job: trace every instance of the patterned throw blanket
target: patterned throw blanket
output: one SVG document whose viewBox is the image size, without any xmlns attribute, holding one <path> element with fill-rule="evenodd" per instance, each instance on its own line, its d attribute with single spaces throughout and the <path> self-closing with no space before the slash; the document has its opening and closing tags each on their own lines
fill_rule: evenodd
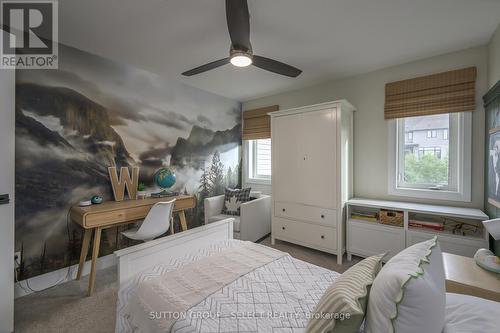
<svg viewBox="0 0 500 333">
<path fill-rule="evenodd" d="M 167 272 L 160 276 L 141 282 L 135 292 L 131 295 L 125 311 L 136 327 L 140 327 L 141 331 L 151 333 L 168 332 L 178 319 L 183 317 L 189 309 L 220 289 L 254 270 L 286 255 L 286 253 L 264 246 L 245 241 L 241 246 L 228 249 L 198 261 L 187 264 L 174 271 Z"/>
</svg>

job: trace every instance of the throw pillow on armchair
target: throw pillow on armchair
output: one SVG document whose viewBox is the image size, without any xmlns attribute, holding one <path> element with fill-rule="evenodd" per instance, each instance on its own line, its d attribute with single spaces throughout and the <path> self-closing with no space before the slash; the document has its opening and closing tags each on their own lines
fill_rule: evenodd
<svg viewBox="0 0 500 333">
<path fill-rule="evenodd" d="M 225 190 L 224 205 L 222 210 L 222 214 L 231 215 L 235 215 L 240 216 L 240 208 L 241 204 L 250 200 L 250 194 L 251 188 L 237 189 L 232 189 L 226 188 Z"/>
</svg>

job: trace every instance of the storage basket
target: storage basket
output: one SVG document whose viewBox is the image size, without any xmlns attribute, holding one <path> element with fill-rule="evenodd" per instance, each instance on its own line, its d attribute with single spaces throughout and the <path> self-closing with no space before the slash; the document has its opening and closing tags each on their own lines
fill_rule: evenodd
<svg viewBox="0 0 500 333">
<path fill-rule="evenodd" d="M 390 210 L 381 209 L 380 212 L 380 223 L 383 224 L 395 226 L 399 227 L 403 227 L 404 221 L 404 213 L 400 211 L 396 211 Z"/>
</svg>

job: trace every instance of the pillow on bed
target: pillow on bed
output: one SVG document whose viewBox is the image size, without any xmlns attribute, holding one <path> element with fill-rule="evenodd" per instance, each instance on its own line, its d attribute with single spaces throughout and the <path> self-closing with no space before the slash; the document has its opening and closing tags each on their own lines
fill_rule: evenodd
<svg viewBox="0 0 500 333">
<path fill-rule="evenodd" d="M 349 269 L 336 279 L 335 279 L 330 287 L 324 293 L 312 314 L 307 326 L 306 332 L 311 333 L 336 332 L 354 333 L 358 331 L 364 319 L 369 291 L 375 277 L 380 270 L 381 266 L 381 261 L 385 254 L 379 254 L 365 259 Z"/>
<path fill-rule="evenodd" d="M 441 250 L 437 241 L 437 236 L 432 239 L 416 244 L 404 250 L 389 260 L 377 276 L 371 288 L 365 325 L 365 333 L 378 333 L 382 332 L 389 333 L 439 333 L 443 331 L 444 324 L 446 300 L 445 287 L 445 277 Z"/>
<path fill-rule="evenodd" d="M 250 200 L 250 196 L 251 188 L 237 189 L 232 189 L 226 188 L 225 190 L 224 205 L 222 210 L 222 214 L 231 215 L 235 215 L 240 216 L 240 206 L 241 204 Z"/>
</svg>

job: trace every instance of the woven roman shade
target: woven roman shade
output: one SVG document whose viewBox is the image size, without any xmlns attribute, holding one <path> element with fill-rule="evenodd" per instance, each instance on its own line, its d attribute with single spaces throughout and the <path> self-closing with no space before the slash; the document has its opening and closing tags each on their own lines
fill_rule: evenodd
<svg viewBox="0 0 500 333">
<path fill-rule="evenodd" d="M 279 105 L 274 105 L 272 106 L 257 109 L 249 110 L 243 112 L 243 132 L 242 136 L 243 140 L 249 140 L 264 139 L 271 138 L 271 133 L 270 118 L 267 113 L 279 110 Z"/>
<path fill-rule="evenodd" d="M 438 114 L 458 112 L 475 111 L 475 91 L 476 67 L 470 67 L 468 68 L 440 73 L 407 80 L 399 81 L 386 84 L 385 109 L 384 115 L 386 119 L 390 119 Z"/>
</svg>

